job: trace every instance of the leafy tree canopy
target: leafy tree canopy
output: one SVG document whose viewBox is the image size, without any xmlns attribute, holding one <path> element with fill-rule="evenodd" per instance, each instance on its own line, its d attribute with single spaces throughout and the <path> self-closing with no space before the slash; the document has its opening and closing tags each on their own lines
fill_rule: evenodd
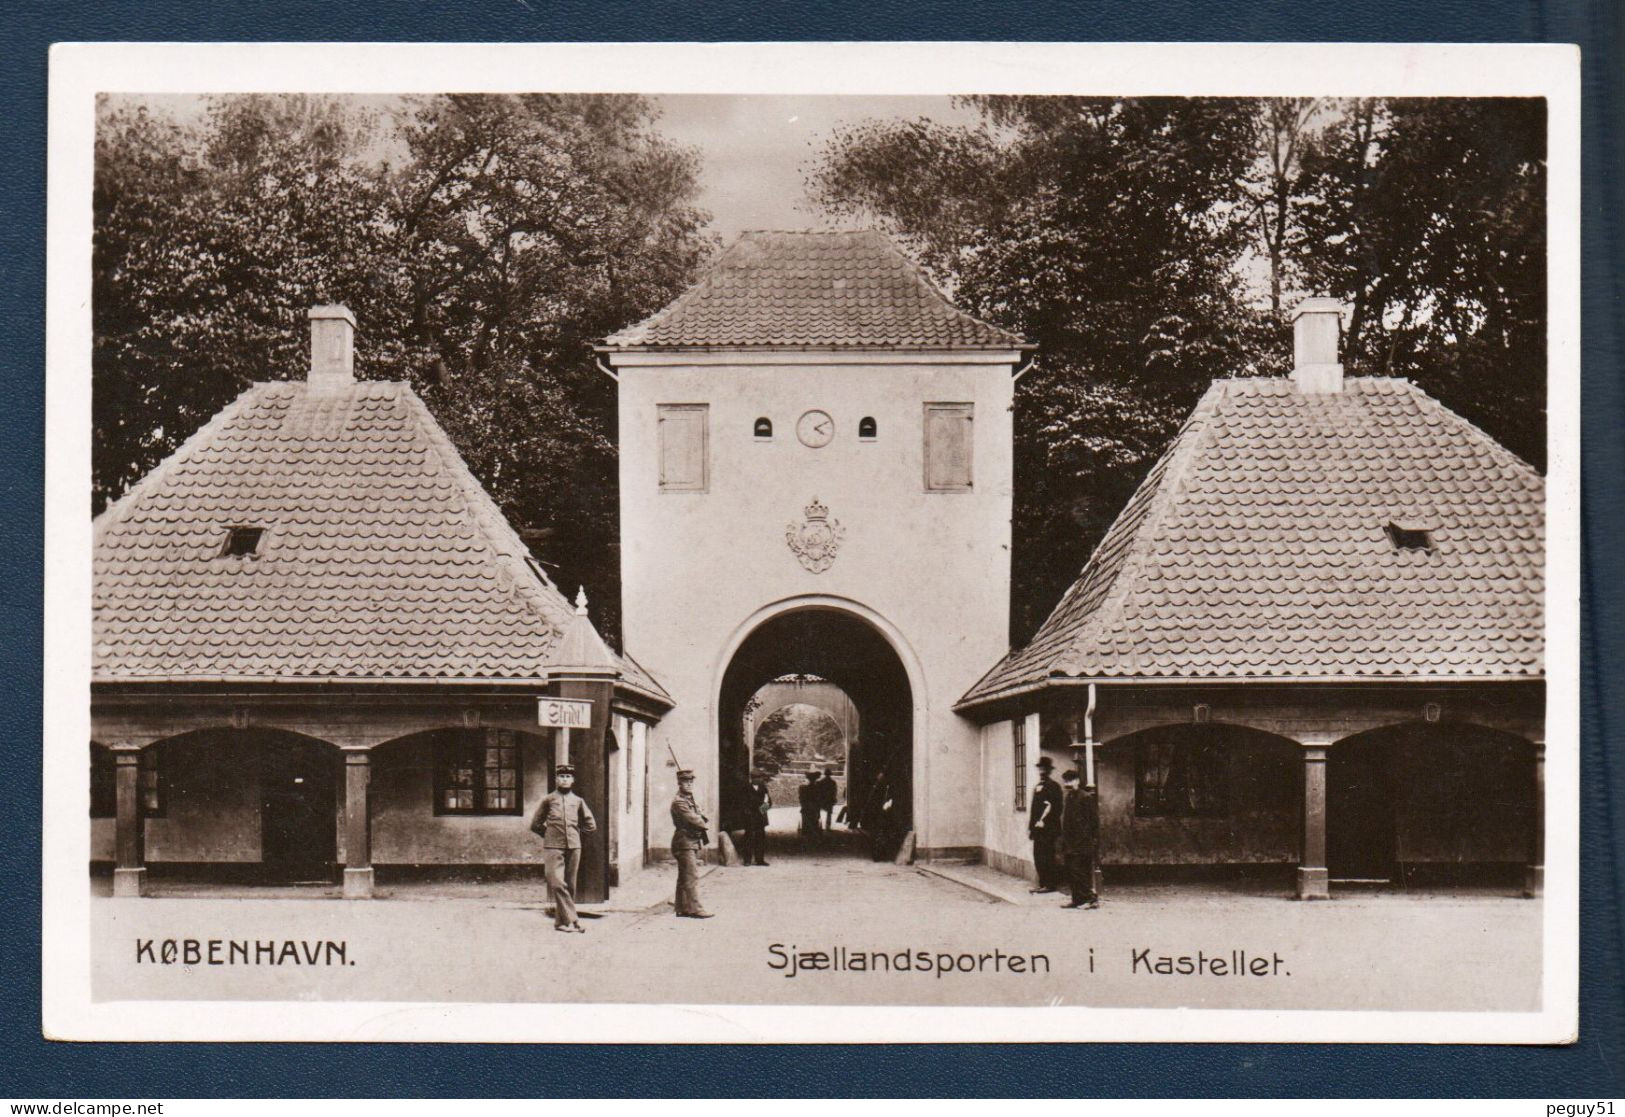
<svg viewBox="0 0 1625 1117">
<path fill-rule="evenodd" d="M 1474 100 L 1378 101 L 975 97 L 976 126 L 885 119 L 848 127 L 825 146 L 809 177 L 809 192 L 832 216 L 878 223 L 903 240 L 964 308 L 1023 334 L 1038 345 L 1037 367 L 1022 380 L 1017 405 L 1013 634 L 1019 643 L 1035 630 L 1207 385 L 1217 377 L 1285 373 L 1291 362 L 1286 312 L 1299 294 L 1332 294 L 1352 307 L 1345 357 L 1348 374 L 1407 375 L 1530 460 L 1541 464 L 1544 426 L 1544 107 L 1537 101 Z"/>
<path fill-rule="evenodd" d="M 294 96 L 221 97 L 198 120 L 178 121 L 137 104 L 103 101 L 97 137 L 94 267 L 94 509 L 117 496 L 252 381 L 304 376 L 307 308 L 321 301 L 343 301 L 359 318 L 358 376 L 413 382 L 489 491 L 566 585 L 585 584 L 606 634 L 618 631 L 613 384 L 594 367 L 590 343 L 675 298 L 715 247 L 695 206 L 696 158 L 659 138 L 653 106 L 641 97 L 429 96 L 360 105 L 352 99 Z"/>
</svg>

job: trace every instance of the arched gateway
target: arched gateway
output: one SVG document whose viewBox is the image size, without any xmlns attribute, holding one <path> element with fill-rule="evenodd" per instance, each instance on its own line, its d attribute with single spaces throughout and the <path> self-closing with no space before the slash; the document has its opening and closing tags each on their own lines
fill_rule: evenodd
<svg viewBox="0 0 1625 1117">
<path fill-rule="evenodd" d="M 856 707 L 861 731 L 856 741 L 850 741 L 845 773 L 847 801 L 850 808 L 861 811 L 874 789 L 882 783 L 896 804 L 890 824 L 901 834 L 913 831 L 915 814 L 925 815 L 927 807 L 914 801 L 916 762 L 925 742 L 915 729 L 929 721 L 926 710 L 916 711 L 916 695 L 921 689 L 919 660 L 895 630 L 857 603 L 825 597 L 811 596 L 775 604 L 752 617 L 732 644 L 716 688 L 719 818 L 729 815 L 729 791 L 747 772 L 750 745 L 739 734 L 748 700 L 766 682 L 787 675 L 816 675 L 841 689 Z"/>
<path fill-rule="evenodd" d="M 882 769 L 908 790 L 905 813 L 918 856 L 973 855 L 981 846 L 979 730 L 950 707 L 1007 648 L 1012 476 L 1012 376 L 1026 343 L 951 306 L 885 238 L 870 232 L 747 233 L 724 254 L 694 289 L 657 315 L 607 339 L 601 350 L 618 378 L 623 621 L 626 651 L 660 680 L 677 703 L 659 729 L 670 746 L 650 767 L 650 802 L 670 800 L 676 763 L 697 770 L 697 793 L 715 820 L 721 815 L 723 782 L 744 761 L 740 711 L 757 688 L 783 674 L 814 674 L 839 686 L 860 709 L 855 780 L 869 780 Z M 650 843 L 663 846 L 666 827 L 655 825 Z"/>
</svg>

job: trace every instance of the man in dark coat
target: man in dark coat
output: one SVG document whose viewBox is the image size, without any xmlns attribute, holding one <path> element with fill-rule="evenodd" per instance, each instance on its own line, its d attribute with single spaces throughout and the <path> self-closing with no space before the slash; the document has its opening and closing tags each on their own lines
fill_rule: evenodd
<svg viewBox="0 0 1625 1117">
<path fill-rule="evenodd" d="M 834 768 L 825 770 L 821 779 L 817 780 L 817 804 L 823 815 L 823 829 L 829 830 L 833 829 L 833 815 L 839 799 L 839 788 L 834 776 Z"/>
<path fill-rule="evenodd" d="M 547 884 L 554 902 L 555 930 L 582 933 L 584 929 L 579 922 L 573 896 L 576 885 L 582 846 L 581 834 L 595 832 L 595 819 L 583 800 L 573 792 L 574 768 L 569 765 L 559 765 L 554 771 L 555 789 L 544 796 L 531 820 L 530 829 L 543 839 L 543 855 Z"/>
<path fill-rule="evenodd" d="M 1099 904 L 1094 883 L 1098 857 L 1099 814 L 1097 792 L 1093 786 L 1081 790 L 1077 770 L 1069 770 L 1063 774 L 1065 790 L 1061 828 L 1062 845 L 1071 887 L 1071 900 L 1063 906 L 1070 909 L 1098 908 Z"/>
<path fill-rule="evenodd" d="M 814 839 L 820 831 L 819 817 L 820 813 L 818 779 L 817 770 L 806 772 L 806 781 L 798 790 L 798 798 L 801 822 L 801 831 L 804 838 Z"/>
<path fill-rule="evenodd" d="M 744 845 L 740 852 L 745 865 L 766 866 L 765 853 L 765 836 L 771 804 L 771 791 L 766 774 L 759 770 L 752 770 L 745 797 L 744 808 Z"/>
<path fill-rule="evenodd" d="M 1029 815 L 1029 837 L 1032 841 L 1034 860 L 1038 884 L 1030 891 L 1036 894 L 1045 894 L 1057 891 L 1060 875 L 1056 857 L 1057 844 L 1060 834 L 1063 802 L 1061 788 L 1051 777 L 1053 762 L 1046 756 L 1041 756 L 1037 762 L 1038 781 L 1034 787 Z"/>
<path fill-rule="evenodd" d="M 679 869 L 674 906 L 677 917 L 709 918 L 713 915 L 704 909 L 699 898 L 697 885 L 700 853 L 709 843 L 708 818 L 699 810 L 693 794 L 694 774 L 692 770 L 682 768 L 677 772 L 678 792 L 672 802 L 670 811 L 675 829 L 670 846 Z"/>
</svg>

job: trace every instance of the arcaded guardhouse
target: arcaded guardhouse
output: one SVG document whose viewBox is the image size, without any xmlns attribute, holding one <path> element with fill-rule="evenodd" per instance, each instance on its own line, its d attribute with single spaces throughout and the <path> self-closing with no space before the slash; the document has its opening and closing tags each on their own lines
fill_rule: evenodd
<svg viewBox="0 0 1625 1117">
<path fill-rule="evenodd" d="M 313 310 L 309 378 L 254 385 L 95 521 L 91 768 L 94 859 L 113 866 L 117 894 L 139 894 L 147 874 L 344 882 L 345 895 L 368 896 L 377 880 L 449 873 L 487 877 L 535 868 L 542 850 L 525 825 L 566 748 L 601 828 L 588 839 L 580 892 L 589 901 L 667 851 L 676 768 L 695 769 L 698 801 L 714 822 L 729 817 L 768 714 L 816 693 L 839 724 L 847 804 L 883 788 L 904 860 L 975 861 L 1031 877 L 1026 811 L 1038 756 L 1086 771 L 1099 787 L 1106 884 L 1138 874 L 1276 882 L 1281 894 L 1324 898 L 1344 882 L 1496 881 L 1533 895 L 1542 888 L 1544 485 L 1536 471 L 1406 380 L 1343 376 L 1337 304 L 1311 298 L 1296 313 L 1292 375 L 1214 382 L 1035 637 L 1010 648 L 1013 392 L 1033 353 L 1026 340 L 956 308 L 889 239 L 871 231 L 745 233 L 673 304 L 601 342 L 600 366 L 617 381 L 623 640 L 618 654 L 548 578 L 408 385 L 353 380 L 354 321 L 342 307 Z M 538 723 L 545 696 L 590 698 L 594 728 L 569 740 Z"/>
<path fill-rule="evenodd" d="M 526 824 L 566 746 L 600 828 L 588 841 L 581 871 L 581 896 L 600 900 L 620 874 L 642 867 L 645 846 L 643 784 L 650 729 L 672 701 L 636 663 L 611 651 L 591 626 L 584 599 L 566 600 L 484 491 L 409 385 L 353 379 L 354 319 L 342 306 L 310 311 L 312 357 L 308 379 L 254 384 L 94 521 L 91 776 L 92 858 L 113 865 L 115 895 L 140 895 L 149 876 L 274 882 L 338 879 L 346 896 L 371 896 L 375 878 L 447 872 L 485 876 L 540 868 L 541 848 Z M 592 730 L 541 729 L 538 698 L 572 697 L 593 702 Z"/>
<path fill-rule="evenodd" d="M 1535 470 L 1406 380 L 1345 377 L 1338 361 L 1338 304 L 1311 298 L 1296 311 L 1296 367 L 1289 378 L 1237 378 L 1213 384 L 1038 633 L 973 685 L 954 708 L 982 725 L 983 856 L 1008 872 L 1031 872 L 1022 803 L 1038 751 L 1094 772 L 1099 787 L 1104 876 L 1131 869 L 1294 870 L 1297 896 L 1320 899 L 1341 882 L 1396 882 L 1487 875 L 1537 895 L 1542 888 L 1544 484 Z"/>
</svg>

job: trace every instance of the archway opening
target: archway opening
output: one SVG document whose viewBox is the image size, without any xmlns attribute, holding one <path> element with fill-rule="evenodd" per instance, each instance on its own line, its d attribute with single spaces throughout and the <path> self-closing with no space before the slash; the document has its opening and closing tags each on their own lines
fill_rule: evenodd
<svg viewBox="0 0 1625 1117">
<path fill-rule="evenodd" d="M 1100 798 L 1100 856 L 1107 879 L 1159 881 L 1190 879 L 1226 884 L 1239 890 L 1286 890 L 1300 858 L 1302 819 L 1302 764 L 1300 747 L 1289 739 L 1247 726 L 1216 723 L 1158 725 L 1110 740 L 1097 749 L 1096 764 Z"/>
<path fill-rule="evenodd" d="M 769 790 L 770 809 L 767 828 L 776 845 L 790 835 L 833 831 L 838 806 L 846 801 L 851 782 L 846 763 L 851 749 L 858 739 L 856 709 L 849 696 L 832 683 L 815 675 L 784 676 L 761 687 L 746 704 L 744 733 L 751 769 L 760 772 Z"/>
<path fill-rule="evenodd" d="M 1481 883 L 1514 886 L 1530 856 L 1535 822 L 1534 746 L 1522 737 L 1472 724 L 1415 722 L 1367 731 L 1342 740 L 1329 749 L 1327 768 L 1327 860 L 1334 883 Z"/>
<path fill-rule="evenodd" d="M 888 640 L 868 622 L 836 607 L 818 606 L 780 614 L 764 622 L 744 639 L 725 671 L 720 694 L 718 755 L 723 829 L 743 834 L 751 809 L 750 775 L 753 765 L 769 777 L 774 807 L 769 849 L 776 854 L 861 854 L 888 859 L 912 826 L 913 742 L 913 696 L 906 669 Z M 802 787 L 811 772 L 827 773 L 836 785 L 837 805 L 823 813 L 815 831 L 807 833 L 801 822 Z"/>
</svg>

